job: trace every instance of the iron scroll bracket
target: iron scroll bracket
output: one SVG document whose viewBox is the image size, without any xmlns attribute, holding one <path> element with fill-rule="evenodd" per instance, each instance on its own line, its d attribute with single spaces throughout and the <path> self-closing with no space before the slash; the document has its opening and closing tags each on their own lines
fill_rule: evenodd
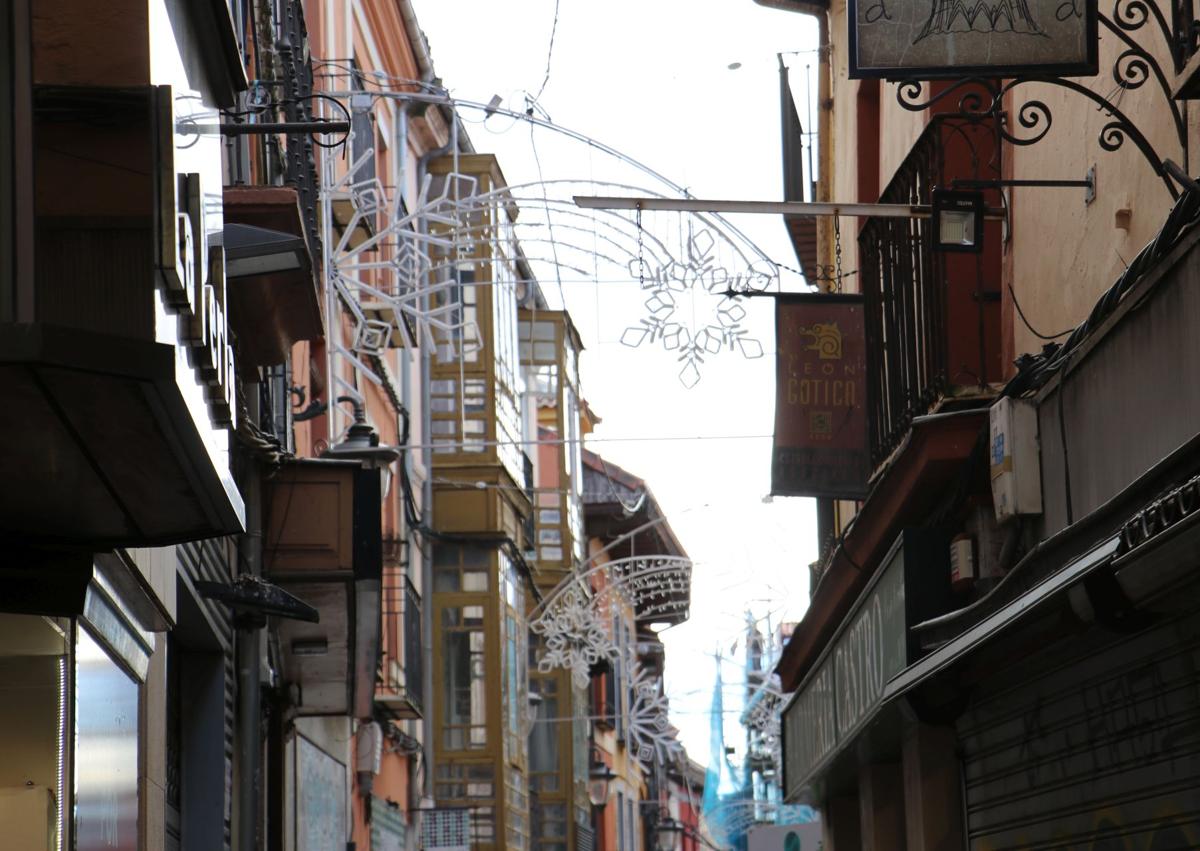
<svg viewBox="0 0 1200 851">
<path fill-rule="evenodd" d="M 1161 35 L 1176 67 L 1180 58 L 1177 40 L 1158 7 L 1143 0 L 1115 0 L 1112 17 L 1099 14 L 1099 23 L 1118 38 L 1124 47 L 1111 66 L 1112 88 L 1108 95 L 1094 90 L 1072 78 L 1033 73 L 1003 80 L 977 76 L 958 79 L 939 93 L 926 98 L 924 82 L 908 79 L 898 81 L 896 97 L 900 106 L 909 111 L 922 111 L 957 98 L 957 111 L 950 114 L 977 124 L 993 123 L 998 138 L 1016 146 L 1032 146 L 1046 137 L 1053 124 L 1053 113 L 1045 100 L 1031 99 L 1019 104 L 1010 118 L 1005 106 L 1006 97 L 1013 91 L 1032 84 L 1050 85 L 1073 92 L 1091 102 L 1108 119 L 1098 133 L 1098 144 L 1109 153 L 1121 149 L 1127 140 L 1131 141 L 1174 200 L 1180 195 L 1167 164 L 1167 160 L 1119 105 L 1127 93 L 1141 89 L 1151 82 L 1165 101 L 1184 164 L 1188 162 L 1188 143 L 1185 117 L 1178 102 L 1174 99 L 1166 73 L 1154 55 L 1133 36 L 1149 23 Z"/>
</svg>

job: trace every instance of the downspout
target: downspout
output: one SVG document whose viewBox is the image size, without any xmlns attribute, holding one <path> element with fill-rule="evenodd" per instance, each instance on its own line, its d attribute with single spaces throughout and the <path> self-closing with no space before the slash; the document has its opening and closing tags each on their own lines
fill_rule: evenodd
<svg viewBox="0 0 1200 851">
<path fill-rule="evenodd" d="M 238 804 L 237 851 L 253 851 L 257 846 L 259 806 L 259 792 L 261 788 L 261 694 L 260 671 L 262 648 L 262 630 L 258 624 L 247 618 L 235 614 L 236 656 L 238 701 L 237 738 L 238 777 L 237 800 Z M 256 577 L 261 576 L 262 552 L 261 476 L 258 460 L 251 458 L 245 483 L 246 531 L 240 538 L 239 549 L 246 573 Z M 246 388 L 247 416 L 257 421 L 259 414 L 258 383 L 247 383 Z"/>
<path fill-rule="evenodd" d="M 414 9 L 410 0 L 398 0 L 398 4 L 408 41 L 413 51 L 416 60 L 421 81 L 427 83 L 433 79 L 433 64 L 427 42 L 421 29 Z"/>
<path fill-rule="evenodd" d="M 433 765 L 434 745 L 433 705 L 434 701 L 433 652 L 434 640 L 432 595 L 433 579 L 433 543 L 426 538 L 421 549 L 422 631 L 421 642 L 422 657 L 431 663 L 424 666 L 422 688 L 425 697 L 422 720 L 422 760 L 426 768 L 425 777 L 432 777 L 429 767 Z M 430 376 L 432 360 L 429 341 L 421 340 L 419 344 L 421 368 L 420 373 L 422 463 L 425 474 L 422 483 L 421 524 L 426 528 L 432 528 L 433 519 L 432 508 L 433 495 L 432 446 L 428 436 L 432 433 L 431 392 Z M 429 161 L 450 152 L 451 144 L 427 151 L 418 158 L 415 177 L 418 188 L 424 183 Z M 423 295 L 421 301 L 422 312 L 430 310 L 429 295 Z M 428 230 L 424 221 L 418 217 L 417 224 L 418 233 L 427 234 Z M 431 799 L 432 788 L 422 784 L 422 797 Z M 402 7 L 408 7 L 408 0 L 402 0 Z"/>
<path fill-rule="evenodd" d="M 431 663 L 424 666 L 422 689 L 425 696 L 422 723 L 422 762 L 426 781 L 430 780 L 434 753 L 433 706 L 434 702 L 433 681 L 433 559 L 432 544 L 427 537 L 421 550 L 422 632 L 422 656 Z M 432 357 L 428 341 L 419 341 L 421 361 L 420 375 L 422 458 L 425 475 L 422 483 L 421 526 L 429 530 L 433 527 L 433 491 L 432 448 L 429 436 L 432 431 L 431 390 L 430 380 Z M 406 33 L 420 72 L 420 82 L 428 87 L 434 85 L 435 74 L 427 43 L 410 0 L 397 0 Z M 426 178 L 429 161 L 449 153 L 457 154 L 461 143 L 474 152 L 465 133 L 459 133 L 460 122 L 451 103 L 440 107 L 451 128 L 451 138 L 447 145 L 427 151 L 417 159 L 415 183 L 419 190 Z M 431 783 L 422 783 L 422 796 L 431 799 Z M 425 294 L 422 298 L 421 309 L 427 312 L 430 308 L 430 297 Z M 419 218 L 416 224 L 419 233 L 427 234 L 427 226 Z M 406 148 L 401 148 L 402 161 L 407 152 Z M 407 136 L 407 113 L 405 113 L 405 131 Z M 403 185 L 398 183 L 399 191 L 403 192 Z"/>
</svg>

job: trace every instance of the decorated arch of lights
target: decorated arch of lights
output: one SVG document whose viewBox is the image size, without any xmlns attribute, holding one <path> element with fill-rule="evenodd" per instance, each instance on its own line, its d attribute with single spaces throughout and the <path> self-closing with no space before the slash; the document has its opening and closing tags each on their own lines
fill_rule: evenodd
<svg viewBox="0 0 1200 851">
<path fill-rule="evenodd" d="M 406 178 L 385 183 L 375 172 L 375 147 L 351 136 L 347 141 L 356 156 L 346 165 L 339 147 L 323 146 L 321 202 L 328 317 L 349 317 L 349 326 L 327 319 L 329 358 L 348 363 L 368 380 L 379 382 L 369 361 L 389 346 L 452 342 L 459 357 L 480 344 L 479 335 L 455 300 L 459 261 L 480 247 L 514 240 L 531 270 L 544 283 L 636 288 L 640 314 L 620 318 L 610 332 L 625 347 L 664 350 L 677 364 L 677 379 L 689 388 L 699 383 L 705 363 L 718 356 L 763 357 L 765 347 L 746 326 L 747 308 L 737 294 L 778 288 L 782 269 L 725 218 L 709 213 L 653 214 L 578 209 L 572 198 L 600 192 L 686 198 L 688 191 L 656 171 L 597 140 L 555 124 L 533 110 L 521 111 L 454 99 L 442 93 L 378 87 L 368 91 L 328 90 L 321 96 L 347 104 L 358 114 L 382 97 L 417 104 L 434 103 L 527 123 L 531 132 L 545 133 L 619 165 L 624 182 L 593 177 L 541 175 L 538 180 L 481 192 L 476 179 L 455 169 L 449 176 L 424 179 L 407 203 L 400 189 Z M 514 203 L 521 214 L 512 221 L 479 215 L 480 211 Z M 338 394 L 359 396 L 353 383 L 336 377 Z M 334 439 L 350 423 L 330 422 Z M 486 286 L 495 282 L 475 278 L 473 285 Z M 446 157 L 458 158 L 457 143 Z"/>
</svg>

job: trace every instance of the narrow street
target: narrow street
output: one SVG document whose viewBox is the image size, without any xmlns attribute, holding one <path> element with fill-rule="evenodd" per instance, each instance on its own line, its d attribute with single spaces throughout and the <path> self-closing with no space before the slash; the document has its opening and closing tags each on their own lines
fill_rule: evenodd
<svg viewBox="0 0 1200 851">
<path fill-rule="evenodd" d="M 740 0 L 722 3 L 549 0 L 13 0 L 0 10 L 0 450 L 0 851 L 1185 851 L 1200 840 L 1200 414 L 1200 178 L 1191 140 L 1200 134 L 1200 17 L 1183 0 Z"/>
</svg>

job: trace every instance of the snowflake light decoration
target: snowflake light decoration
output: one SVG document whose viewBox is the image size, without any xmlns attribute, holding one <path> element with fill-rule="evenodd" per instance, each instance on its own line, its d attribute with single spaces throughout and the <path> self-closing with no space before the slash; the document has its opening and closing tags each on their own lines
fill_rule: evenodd
<svg viewBox="0 0 1200 851">
<path fill-rule="evenodd" d="M 623 655 L 610 629 L 612 607 L 632 607 L 640 621 L 654 621 L 686 613 L 690 592 L 691 560 L 679 557 L 635 557 L 612 561 L 565 578 L 536 608 L 529 629 L 541 638 L 537 659 L 538 670 L 546 674 L 561 667 L 570 671 L 574 684 L 581 689 L 588 685 L 593 667 L 601 661 L 622 661 L 631 673 L 631 698 L 626 718 L 631 751 L 649 765 L 657 758 L 668 759 L 681 752 L 676 729 L 670 725 L 667 698 L 659 691 L 657 675 L 637 662 L 636 654 Z"/>
<path fill-rule="evenodd" d="M 736 293 L 763 291 L 778 279 L 778 270 L 773 264 L 760 260 L 751 263 L 743 274 L 732 273 L 717 262 L 714 237 L 706 228 L 688 235 L 683 261 L 668 257 L 655 268 L 641 255 L 629 263 L 629 272 L 649 294 L 644 303 L 648 315 L 624 331 L 620 339 L 624 345 L 634 348 L 659 342 L 664 350 L 675 353 L 682 365 L 678 377 L 685 387 L 692 388 L 701 380 L 700 368 L 706 357 L 737 350 L 744 358 L 755 359 L 764 356 L 763 345 L 742 325 L 747 312 L 738 301 Z M 683 296 L 697 298 L 700 292 L 722 297 L 715 307 L 711 318 L 701 325 L 688 324 L 681 316 L 679 310 Z"/>
<path fill-rule="evenodd" d="M 592 667 L 615 652 L 615 648 L 606 630 L 606 623 L 598 611 L 584 600 L 584 594 L 579 588 L 568 588 L 563 596 L 563 603 L 531 624 L 531 629 L 537 634 L 543 636 L 543 651 L 537 660 L 538 670 L 542 673 L 549 673 L 557 668 L 565 668 L 571 671 L 574 685 L 584 689 L 588 684 Z"/>
<path fill-rule="evenodd" d="M 458 285 L 452 260 L 461 252 L 472 249 L 470 215 L 479 211 L 476 177 L 453 173 L 437 180 L 426 174 L 410 212 L 398 192 L 390 197 L 378 177 L 362 177 L 374 163 L 373 150 L 365 152 L 339 177 L 330 159 L 323 170 L 322 202 L 326 205 L 324 242 L 327 247 L 331 282 L 352 322 L 349 347 L 351 353 L 380 356 L 398 338 L 404 346 L 453 342 L 467 352 L 482 345 L 476 325 L 467 321 L 456 297 Z M 331 206 L 336 202 L 349 202 L 349 220 L 336 233 Z M 365 232 L 372 234 L 356 242 L 356 235 Z"/>
<path fill-rule="evenodd" d="M 679 557 L 635 557 L 612 561 L 566 578 L 542 601 L 529 628 L 542 638 L 544 649 L 538 660 L 539 671 L 548 672 L 557 667 L 569 668 L 576 684 L 584 688 L 589 681 L 591 668 L 602 659 L 617 659 L 618 649 L 608 628 L 609 607 L 620 602 L 631 606 L 644 621 L 659 620 L 688 609 L 692 561 Z"/>
<path fill-rule="evenodd" d="M 631 683 L 631 697 L 627 720 L 627 731 L 630 750 L 644 765 L 653 765 L 656 761 L 673 762 L 682 752 L 683 748 L 678 739 L 678 730 L 669 723 L 669 705 L 666 697 L 660 690 L 658 677 L 638 663 L 631 652 L 628 664 L 632 672 Z"/>
</svg>

